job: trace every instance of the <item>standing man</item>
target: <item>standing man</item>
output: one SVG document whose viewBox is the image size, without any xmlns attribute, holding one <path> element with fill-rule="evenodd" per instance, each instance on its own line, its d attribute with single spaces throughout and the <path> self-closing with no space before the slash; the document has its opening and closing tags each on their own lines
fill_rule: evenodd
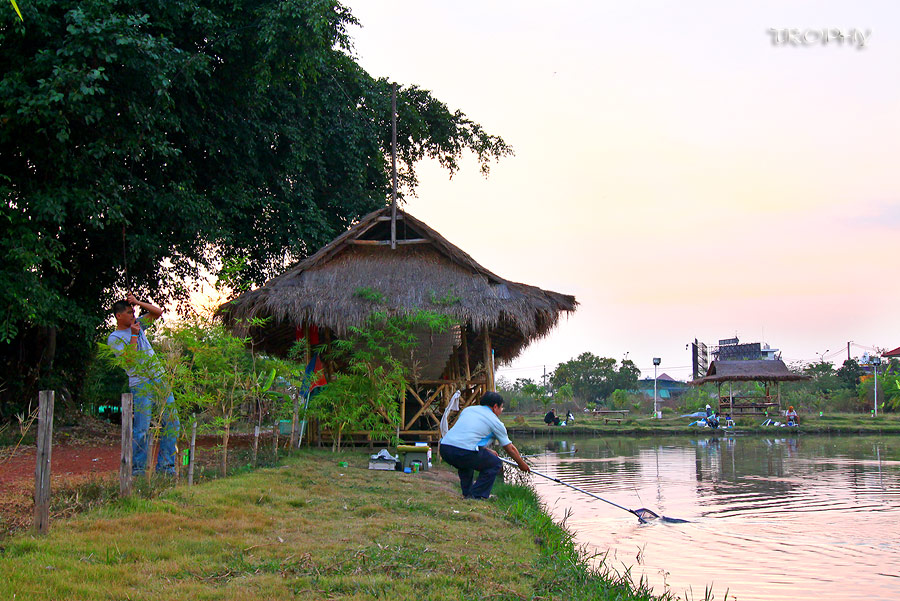
<svg viewBox="0 0 900 601">
<path fill-rule="evenodd" d="M 440 454 L 443 460 L 457 469 L 464 498 L 488 499 L 496 477 L 502 467 L 502 463 L 497 453 L 486 447 L 495 437 L 523 472 L 530 472 L 529 468 L 508 436 L 506 428 L 499 418 L 503 410 L 504 399 L 497 392 L 488 392 L 481 398 L 479 406 L 470 406 L 463 410 L 454 425 L 440 441 Z M 472 484 L 475 470 L 479 472 L 478 479 Z"/>
<path fill-rule="evenodd" d="M 149 440 L 148 434 L 153 406 L 153 395 L 162 389 L 164 372 L 154 357 L 154 351 L 145 334 L 147 326 L 163 314 L 162 308 L 137 300 L 133 294 L 128 294 L 127 298 L 113 304 L 112 309 L 118 328 L 109 335 L 107 342 L 115 354 L 134 353 L 134 362 L 127 364 L 125 369 L 128 375 L 130 388 L 133 395 L 133 475 L 143 475 L 146 470 Z M 175 401 L 170 391 L 166 399 L 166 406 L 161 414 L 161 428 L 156 466 L 158 472 L 174 476 L 175 444 L 180 424 L 172 406 Z M 135 318 L 135 305 L 145 312 L 140 318 Z"/>
</svg>

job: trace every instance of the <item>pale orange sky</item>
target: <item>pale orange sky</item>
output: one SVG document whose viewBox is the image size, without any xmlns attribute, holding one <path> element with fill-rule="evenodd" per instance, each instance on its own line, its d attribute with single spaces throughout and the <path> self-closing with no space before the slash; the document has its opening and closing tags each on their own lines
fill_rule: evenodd
<svg viewBox="0 0 900 601">
<path fill-rule="evenodd" d="M 846 358 L 847 341 L 855 357 L 868 347 L 900 347 L 900 275 L 894 267 L 900 221 L 900 178 L 896 177 L 900 127 L 900 6 L 892 2 L 761 2 L 740 4 L 716 2 L 512 2 L 360 0 L 347 3 L 364 26 L 351 30 L 359 63 L 372 74 L 423 87 L 513 145 L 517 155 L 494 166 L 490 178 L 483 179 L 471 161 L 451 180 L 436 165 L 420 165 L 421 187 L 405 207 L 491 270 L 510 279 L 576 295 L 582 307 L 500 374 L 509 377 L 535 377 L 584 351 L 617 358 L 627 356 L 652 377 L 652 356 L 662 357 L 661 371 L 680 379 L 689 377 L 690 356 L 684 346 L 696 337 L 708 343 L 737 335 L 744 342 L 768 341 L 787 361 Z M 774 46 L 769 28 L 870 30 L 865 49 L 844 45 Z"/>
</svg>

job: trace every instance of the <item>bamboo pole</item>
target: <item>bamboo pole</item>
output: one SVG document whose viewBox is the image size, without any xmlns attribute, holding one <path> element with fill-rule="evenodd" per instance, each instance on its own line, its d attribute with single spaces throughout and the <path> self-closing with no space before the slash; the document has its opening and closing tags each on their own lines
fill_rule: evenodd
<svg viewBox="0 0 900 601">
<path fill-rule="evenodd" d="M 192 425 L 192 428 L 189 456 L 188 474 L 187 478 L 189 487 L 193 485 L 193 480 L 195 464 L 196 436 L 197 426 L 196 415 Z"/>
<path fill-rule="evenodd" d="M 121 394 L 121 456 L 119 476 L 120 484 L 120 497 L 126 497 L 131 495 L 133 484 L 133 396 L 130 392 Z"/>
<path fill-rule="evenodd" d="M 39 402 L 36 467 L 35 471 L 34 518 L 34 527 L 38 534 L 46 534 L 49 530 L 49 510 L 51 490 L 50 485 L 53 418 L 55 396 L 54 391 L 43 390 L 39 392 Z"/>
<path fill-rule="evenodd" d="M 487 391 L 495 391 L 494 371 L 492 350 L 490 333 L 488 328 L 486 325 L 483 330 L 484 344 L 484 362 L 486 373 L 486 377 Z"/>
</svg>

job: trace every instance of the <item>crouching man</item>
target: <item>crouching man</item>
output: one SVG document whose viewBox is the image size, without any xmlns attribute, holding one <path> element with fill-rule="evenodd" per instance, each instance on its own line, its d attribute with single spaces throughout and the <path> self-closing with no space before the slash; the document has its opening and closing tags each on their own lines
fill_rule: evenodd
<svg viewBox="0 0 900 601">
<path fill-rule="evenodd" d="M 495 480 L 502 467 L 502 463 L 497 453 L 486 447 L 495 437 L 523 472 L 530 472 L 529 468 L 508 436 L 506 428 L 499 418 L 503 410 L 504 399 L 497 392 L 488 392 L 481 399 L 479 405 L 465 408 L 460 414 L 455 424 L 440 441 L 440 454 L 443 460 L 457 469 L 464 498 L 488 499 Z M 473 478 L 476 471 L 480 473 L 473 485 Z"/>
</svg>

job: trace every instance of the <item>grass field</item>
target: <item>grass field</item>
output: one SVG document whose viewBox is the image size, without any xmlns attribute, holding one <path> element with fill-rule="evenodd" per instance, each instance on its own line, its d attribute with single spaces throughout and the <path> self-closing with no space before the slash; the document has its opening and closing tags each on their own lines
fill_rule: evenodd
<svg viewBox="0 0 900 601">
<path fill-rule="evenodd" d="M 569 535 L 542 511 L 531 489 L 521 486 L 498 486 L 493 501 L 467 501 L 460 498 L 455 474 L 444 467 L 414 475 L 367 470 L 367 456 L 359 451 L 336 454 L 308 450 L 287 459 L 282 465 L 204 483 L 200 486 L 170 488 L 153 497 L 116 500 L 75 517 L 54 522 L 48 536 L 20 534 L 0 542 L 0 599 L 106 600 L 137 599 L 417 599 L 653 599 L 642 587 L 589 566 L 573 546 Z"/>
</svg>

